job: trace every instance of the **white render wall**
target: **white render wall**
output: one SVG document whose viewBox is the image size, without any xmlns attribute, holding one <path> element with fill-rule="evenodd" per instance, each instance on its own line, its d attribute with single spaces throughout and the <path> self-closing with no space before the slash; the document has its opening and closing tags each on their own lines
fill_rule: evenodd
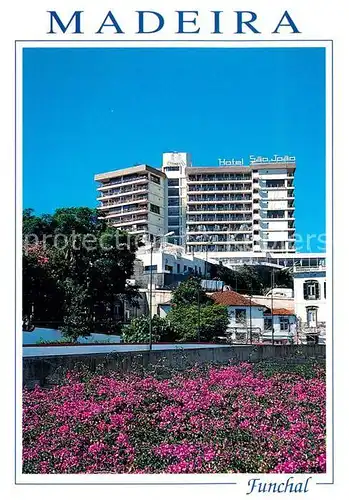
<svg viewBox="0 0 349 500">
<path fill-rule="evenodd" d="M 195 270 L 199 273 L 201 269 L 201 274 L 204 275 L 205 271 L 205 260 L 193 257 L 187 254 L 179 254 L 174 253 L 172 254 L 159 251 L 154 251 L 152 257 L 152 263 L 157 266 L 157 270 L 154 272 L 160 273 L 171 272 L 166 270 L 165 265 L 173 267 L 172 273 L 175 274 L 179 273 L 181 274 L 188 270 L 189 267 Z M 150 266 L 150 252 L 146 253 L 141 253 L 137 254 L 138 259 L 142 260 L 144 266 Z M 179 271 L 177 271 L 177 265 L 179 265 Z"/>
<path fill-rule="evenodd" d="M 160 236 L 164 235 L 167 231 L 167 201 L 166 190 L 165 188 L 167 184 L 165 179 L 161 178 L 160 185 L 153 182 L 149 181 L 148 188 L 148 230 L 151 235 Z M 150 204 L 154 204 L 160 208 L 160 215 L 150 211 Z"/>
<path fill-rule="evenodd" d="M 187 195 L 186 168 L 191 166 L 191 156 L 189 153 L 177 152 L 170 152 L 166 153 L 163 153 L 162 164 L 162 170 L 166 175 L 169 180 L 174 179 L 178 179 L 179 199 L 179 226 L 172 226 L 167 230 L 171 231 L 174 229 L 178 228 L 179 236 L 173 236 L 173 240 L 180 244 L 184 245 L 186 232 L 186 217 Z M 166 167 L 178 167 L 178 170 L 171 170 Z M 166 186 L 166 196 L 168 191 Z"/>
<path fill-rule="evenodd" d="M 250 323 L 252 326 L 252 328 L 260 328 L 262 334 L 264 330 L 264 306 L 259 307 L 253 306 L 250 309 L 250 306 L 229 306 L 228 309 L 229 319 L 229 323 L 228 328 L 241 328 L 245 327 L 250 328 Z M 236 321 L 236 312 L 237 308 L 239 310 L 244 309 L 246 312 L 246 323 L 244 324 Z M 251 323 L 249 322 L 251 318 Z"/>
<path fill-rule="evenodd" d="M 289 321 L 289 330 L 281 330 L 280 323 L 281 316 L 275 315 L 273 317 L 273 323 L 274 335 L 271 330 L 264 330 L 265 317 L 264 312 L 265 308 L 253 306 L 251 308 L 248 306 L 228 306 L 229 322 L 228 328 L 238 328 L 242 331 L 245 327 L 249 333 L 250 324 L 252 327 L 252 331 L 255 332 L 258 327 L 262 335 L 263 340 L 271 340 L 273 337 L 275 341 L 288 339 L 295 336 L 296 332 L 296 316 L 292 315 L 288 315 L 287 317 Z M 236 322 L 236 309 L 245 309 L 246 313 L 246 323 L 244 324 Z"/>
<path fill-rule="evenodd" d="M 284 245 L 284 251 L 294 251 L 291 247 L 289 242 L 288 219 L 288 201 L 288 189 L 287 185 L 288 181 L 287 177 L 291 176 L 291 172 L 286 168 L 274 169 L 258 169 L 258 172 L 254 173 L 254 178 L 258 179 L 260 207 L 260 216 L 257 220 L 261 231 L 261 240 L 260 245 L 255 245 L 253 250 L 258 251 L 268 248 L 268 242 L 279 242 Z M 285 189 L 281 188 L 275 189 L 267 187 L 266 180 L 283 180 L 285 185 Z M 268 219 L 270 212 L 266 209 L 273 210 L 280 210 L 284 211 L 284 217 L 275 221 Z M 294 191 L 293 189 L 291 198 L 294 198 Z"/>
<path fill-rule="evenodd" d="M 317 318 L 318 322 L 326 322 L 327 317 L 327 313 L 326 300 L 324 296 L 324 284 L 326 281 L 326 277 L 319 275 L 321 274 L 312 273 L 305 277 L 298 277 L 296 272 L 294 278 L 294 295 L 295 311 L 296 315 L 300 318 L 303 323 L 307 323 L 307 307 L 314 306 L 318 307 L 317 312 Z M 310 280 L 315 280 L 319 282 L 320 290 L 320 299 L 318 300 L 311 299 L 309 300 L 304 299 L 304 290 L 303 286 L 305 281 Z"/>
</svg>

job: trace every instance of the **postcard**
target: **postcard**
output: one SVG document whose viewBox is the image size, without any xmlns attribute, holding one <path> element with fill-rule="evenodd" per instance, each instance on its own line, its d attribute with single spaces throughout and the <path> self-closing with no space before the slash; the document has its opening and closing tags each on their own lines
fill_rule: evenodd
<svg viewBox="0 0 349 500">
<path fill-rule="evenodd" d="M 343 246 L 334 246 L 335 213 L 341 212 L 344 239 L 345 211 L 336 208 L 346 194 L 334 196 L 334 180 L 340 167 L 335 161 L 336 27 L 332 16 L 338 5 L 296 1 L 282 2 L 160 2 L 38 2 L 33 5 L 17 0 L 13 7 L 22 13 L 20 24 L 11 31 L 13 79 L 11 107 L 13 140 L 8 169 L 13 169 L 10 219 L 15 243 L 10 256 L 15 267 L 12 352 L 15 408 L 15 436 L 11 441 L 15 465 L 13 487 L 27 496 L 35 485 L 67 490 L 68 495 L 87 485 L 116 487 L 115 494 L 132 491 L 153 496 L 167 491 L 238 497 L 300 493 L 316 498 L 345 492 L 336 475 L 335 456 L 341 445 L 334 439 L 336 366 L 342 383 L 346 373 L 334 356 L 344 310 L 335 303 L 345 274 L 334 280 L 334 267 L 340 263 Z M 338 54 L 343 54 L 343 38 L 338 38 Z"/>
</svg>

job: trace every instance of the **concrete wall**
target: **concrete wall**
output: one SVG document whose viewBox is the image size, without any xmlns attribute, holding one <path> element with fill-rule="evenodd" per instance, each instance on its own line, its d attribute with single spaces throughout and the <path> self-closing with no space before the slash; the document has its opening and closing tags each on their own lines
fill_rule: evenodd
<svg viewBox="0 0 349 500">
<path fill-rule="evenodd" d="M 261 345 L 255 346 L 248 345 L 244 346 L 226 346 L 201 349 L 196 348 L 185 350 L 178 349 L 170 350 L 156 350 L 144 352 L 121 352 L 110 354 L 95 354 L 85 355 L 28 357 L 23 359 L 23 386 L 31 387 L 38 383 L 42 385 L 52 383 L 57 383 L 63 378 L 65 370 L 71 370 L 82 364 L 88 367 L 88 371 L 95 372 L 98 366 L 98 371 L 106 374 L 109 370 L 118 371 L 127 371 L 136 370 L 141 372 L 148 367 L 157 365 L 165 374 L 170 369 L 184 369 L 197 364 L 213 363 L 222 364 L 245 362 L 274 361 L 292 363 L 303 363 L 309 360 L 325 360 L 326 352 L 326 347 L 322 345 L 307 345 L 303 346 L 289 345 Z"/>
</svg>

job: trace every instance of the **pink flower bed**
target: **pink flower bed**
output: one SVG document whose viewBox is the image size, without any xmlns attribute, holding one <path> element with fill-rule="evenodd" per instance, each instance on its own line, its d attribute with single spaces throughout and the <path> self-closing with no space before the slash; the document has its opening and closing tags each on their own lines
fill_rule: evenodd
<svg viewBox="0 0 349 500">
<path fill-rule="evenodd" d="M 278 371 L 265 374 L 247 363 L 235 366 L 211 368 L 204 372 L 194 369 L 164 380 L 159 380 L 151 376 L 144 378 L 134 375 L 103 376 L 95 375 L 84 381 L 75 374 L 68 374 L 66 384 L 49 389 L 23 390 L 23 473 L 239 473 L 251 472 L 318 473 L 325 472 L 325 382 L 323 369 L 316 368 L 308 375 Z"/>
</svg>

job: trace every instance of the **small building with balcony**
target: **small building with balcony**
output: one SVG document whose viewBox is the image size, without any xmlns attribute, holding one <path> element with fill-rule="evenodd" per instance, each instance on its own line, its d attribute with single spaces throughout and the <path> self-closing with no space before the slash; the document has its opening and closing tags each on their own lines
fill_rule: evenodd
<svg viewBox="0 0 349 500">
<path fill-rule="evenodd" d="M 327 313 L 327 291 L 326 268 L 323 264 L 318 266 L 306 267 L 296 266 L 293 268 L 294 284 L 294 298 L 295 310 L 299 323 L 299 330 L 306 336 L 325 336 Z"/>
</svg>

